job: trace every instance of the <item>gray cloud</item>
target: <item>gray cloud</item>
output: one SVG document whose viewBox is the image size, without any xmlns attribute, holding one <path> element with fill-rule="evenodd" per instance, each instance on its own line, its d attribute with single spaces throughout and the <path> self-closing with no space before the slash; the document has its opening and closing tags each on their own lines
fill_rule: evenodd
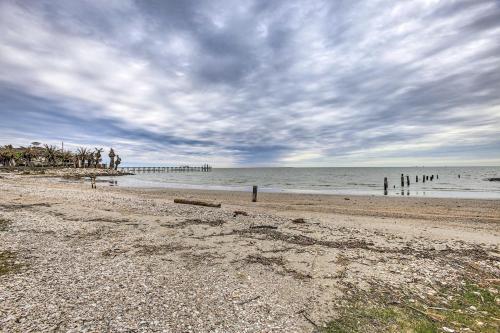
<svg viewBox="0 0 500 333">
<path fill-rule="evenodd" d="M 139 161 L 152 158 L 161 161 L 197 162 L 206 160 L 221 165 L 333 165 L 412 162 L 411 157 L 426 158 L 432 163 L 446 163 L 440 156 L 462 157 L 473 163 L 500 163 L 500 159 L 492 157 L 500 145 L 500 46 L 500 4 L 496 0 L 436 2 L 428 0 L 404 2 L 386 1 L 318 1 L 297 1 L 108 1 L 69 2 L 65 1 L 0 1 L 0 41 L 1 143 L 20 143 L 32 137 L 55 142 L 64 139 L 73 144 L 111 144 L 123 150 L 128 160 Z"/>
</svg>

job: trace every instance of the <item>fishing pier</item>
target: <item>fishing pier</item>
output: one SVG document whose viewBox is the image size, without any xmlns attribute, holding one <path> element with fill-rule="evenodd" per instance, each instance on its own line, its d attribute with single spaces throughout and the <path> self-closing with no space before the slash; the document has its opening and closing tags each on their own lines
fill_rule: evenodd
<svg viewBox="0 0 500 333">
<path fill-rule="evenodd" d="M 133 167 L 118 167 L 118 169 L 125 172 L 140 173 L 149 173 L 182 172 L 208 172 L 212 171 L 212 166 L 206 164 L 202 166 L 189 166 L 167 167 L 154 167 L 150 166 L 146 167 L 137 166 Z"/>
</svg>

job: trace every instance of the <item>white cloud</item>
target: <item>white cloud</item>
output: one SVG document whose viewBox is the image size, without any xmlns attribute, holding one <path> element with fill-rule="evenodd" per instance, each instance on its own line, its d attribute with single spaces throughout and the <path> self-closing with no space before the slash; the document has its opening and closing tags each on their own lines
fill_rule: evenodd
<svg viewBox="0 0 500 333">
<path fill-rule="evenodd" d="M 470 28 L 482 17 L 500 10 L 493 0 L 460 12 L 448 10 L 446 2 L 426 1 L 399 2 L 379 1 L 341 5 L 322 1 L 273 3 L 261 11 L 252 3 L 231 6 L 223 2 L 204 3 L 192 9 L 188 3 L 162 4 L 168 9 L 155 8 L 152 13 L 136 7 L 134 2 L 107 3 L 100 11 L 100 3 L 88 4 L 61 3 L 58 13 L 44 11 L 43 6 L 26 7 L 12 2 L 0 3 L 0 83 L 11 90 L 52 102 L 60 117 L 67 117 L 75 130 L 86 121 L 109 121 L 114 127 L 99 140 L 85 128 L 71 135 L 70 145 L 102 143 L 111 139 L 132 159 L 178 160 L 189 161 L 208 159 L 220 164 L 297 164 L 354 163 L 400 163 L 406 159 L 397 154 L 428 155 L 429 164 L 438 152 L 455 151 L 457 144 L 466 147 L 476 145 L 487 151 L 498 148 L 500 129 L 499 99 L 494 92 L 500 88 L 500 77 L 495 74 L 500 58 L 497 42 L 500 37 L 500 24 L 484 29 Z M 0 141 L 20 141 L 21 131 L 11 130 Z M 17 99 L 17 116 L 25 122 L 28 112 Z M 492 159 L 463 151 L 476 161 Z M 10 112 L 6 103 L 0 110 L 2 117 Z M 440 11 L 446 14 L 434 17 Z"/>
</svg>

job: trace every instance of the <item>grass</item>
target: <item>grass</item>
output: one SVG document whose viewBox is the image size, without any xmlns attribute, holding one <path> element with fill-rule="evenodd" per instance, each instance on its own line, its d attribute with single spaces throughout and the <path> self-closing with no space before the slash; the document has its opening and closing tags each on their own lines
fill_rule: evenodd
<svg viewBox="0 0 500 333">
<path fill-rule="evenodd" d="M 20 269 L 22 265 L 16 262 L 16 256 L 14 252 L 8 251 L 0 251 L 0 277 L 7 274 L 16 272 Z M 0 218 L 0 232 L 7 231 L 12 221 Z"/>
<path fill-rule="evenodd" d="M 500 288 L 492 284 L 476 284 L 467 282 L 457 288 L 441 288 L 432 300 L 426 300 L 426 303 L 432 302 L 432 304 L 414 303 L 401 303 L 389 302 L 382 297 L 378 297 L 373 292 L 351 298 L 349 304 L 339 309 L 339 316 L 328 323 L 322 332 L 326 333 L 387 332 L 426 333 L 443 332 L 443 326 L 452 329 L 456 332 L 466 331 L 492 333 L 500 332 Z"/>
<path fill-rule="evenodd" d="M 21 267 L 21 264 L 17 263 L 16 262 L 16 254 L 10 251 L 0 251 L 0 276 L 2 276 L 10 273 L 14 273 L 18 271 Z"/>
<path fill-rule="evenodd" d="M 0 231 L 7 231 L 9 226 L 11 223 L 11 221 L 4 219 L 0 218 Z"/>
<path fill-rule="evenodd" d="M 342 309 L 341 313 L 338 319 L 331 321 L 323 331 L 325 333 L 346 333 L 369 332 L 402 332 L 429 333 L 438 332 L 438 328 L 435 323 L 424 315 L 419 313 L 414 313 L 412 309 L 391 305 L 386 306 L 378 304 L 365 305 L 357 302 L 354 306 Z"/>
<path fill-rule="evenodd" d="M 451 299 L 448 302 L 448 310 L 442 311 L 442 315 L 445 317 L 445 321 L 453 325 L 457 328 L 469 328 L 475 332 L 500 332 L 500 287 L 491 285 L 482 286 L 468 282 L 458 292 L 454 291 L 450 292 Z M 447 305 L 443 304 L 443 307 Z"/>
</svg>

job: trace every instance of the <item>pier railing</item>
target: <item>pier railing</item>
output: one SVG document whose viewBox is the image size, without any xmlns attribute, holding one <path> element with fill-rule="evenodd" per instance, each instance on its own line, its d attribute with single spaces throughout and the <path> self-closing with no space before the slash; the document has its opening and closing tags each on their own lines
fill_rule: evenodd
<svg viewBox="0 0 500 333">
<path fill-rule="evenodd" d="M 208 165 L 201 166 L 189 166 L 167 167 L 150 167 L 152 166 L 146 167 L 118 167 L 119 170 L 127 172 L 145 172 L 143 173 L 150 172 L 208 172 L 212 171 L 212 166 Z"/>
</svg>

